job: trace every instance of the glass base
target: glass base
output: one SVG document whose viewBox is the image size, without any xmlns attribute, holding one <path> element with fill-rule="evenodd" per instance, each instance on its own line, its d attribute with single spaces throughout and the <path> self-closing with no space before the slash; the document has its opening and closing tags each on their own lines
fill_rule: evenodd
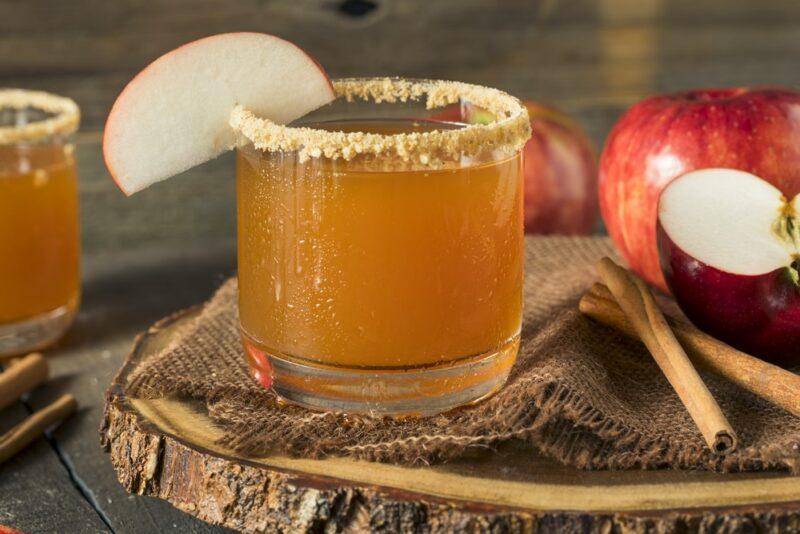
<svg viewBox="0 0 800 534">
<path fill-rule="evenodd" d="M 62 336 L 72 323 L 76 313 L 76 307 L 65 305 L 54 310 L 20 321 L 8 323 L 0 323 L 0 356 L 8 356 L 21 354 L 42 349 L 54 343 Z"/>
<path fill-rule="evenodd" d="M 257 381 L 267 388 L 272 388 L 282 399 L 316 410 L 400 416 L 420 416 L 437 414 L 459 406 L 476 402 L 489 396 L 502 387 L 516 358 L 519 347 L 519 336 L 515 336 L 496 350 L 441 365 L 398 369 L 352 368 L 326 365 L 298 359 L 275 351 L 264 350 L 243 334 L 243 340 L 251 373 Z"/>
</svg>

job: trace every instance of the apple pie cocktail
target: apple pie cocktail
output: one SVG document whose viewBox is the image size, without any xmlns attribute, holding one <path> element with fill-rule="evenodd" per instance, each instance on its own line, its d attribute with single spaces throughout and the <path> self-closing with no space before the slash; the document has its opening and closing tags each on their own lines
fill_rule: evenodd
<svg viewBox="0 0 800 534">
<path fill-rule="evenodd" d="M 69 138 L 79 125 L 79 109 L 72 100 L 41 92 L 6 89 L 0 91 L 0 356 L 20 353 L 44 347 L 55 341 L 70 325 L 77 309 L 80 291 L 79 257 L 80 253 L 76 164 Z"/>
<path fill-rule="evenodd" d="M 483 398 L 502 386 L 517 354 L 522 313 L 523 241 L 521 148 L 529 136 L 528 115 L 517 100 L 497 90 L 453 82 L 378 79 L 335 81 L 337 101 L 303 118 L 301 126 L 280 126 L 239 107 L 230 120 L 240 137 L 237 164 L 239 282 L 240 324 L 250 368 L 260 382 L 288 400 L 318 408 L 400 414 L 430 414 Z M 440 106 L 467 101 L 488 110 L 498 119 L 489 125 L 469 125 L 430 120 Z"/>
</svg>

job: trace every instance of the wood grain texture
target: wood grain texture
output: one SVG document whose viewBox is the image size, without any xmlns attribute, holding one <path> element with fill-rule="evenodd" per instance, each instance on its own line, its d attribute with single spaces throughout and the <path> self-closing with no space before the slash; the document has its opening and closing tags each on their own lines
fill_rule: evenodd
<svg viewBox="0 0 800 534">
<path fill-rule="evenodd" d="M 204 300 L 235 269 L 235 243 L 234 174 L 232 157 L 224 157 L 192 170 L 156 189 L 128 199 L 117 189 L 104 169 L 98 135 L 81 135 L 77 141 L 83 250 L 83 297 L 76 324 L 58 346 L 46 351 L 51 373 L 49 385 L 34 392 L 28 400 L 33 408 L 41 408 L 66 391 L 75 395 L 81 411 L 53 434 L 65 467 L 59 467 L 60 461 L 47 446 L 37 448 L 34 458 L 61 468 L 68 483 L 68 469 L 81 487 L 63 486 L 75 501 L 86 506 L 74 508 L 90 516 L 104 515 L 112 532 L 145 533 L 177 530 L 190 533 L 228 532 L 186 515 L 160 500 L 130 496 L 117 481 L 114 471 L 98 445 L 97 432 L 102 417 L 104 392 L 128 352 L 134 336 L 163 315 Z M 0 512 L 4 503 L 2 490 L 33 487 L 20 495 L 17 509 L 31 510 L 26 516 L 14 511 L 19 521 L 11 524 L 26 532 L 40 530 L 39 518 L 61 514 L 62 503 L 71 503 L 69 495 L 54 501 L 38 498 L 38 492 L 49 491 L 47 470 L 39 471 L 22 485 L 17 478 L 0 477 Z M 63 532 L 97 532 L 94 528 L 76 526 Z M 7 471 L 17 472 L 17 463 Z"/>
<path fill-rule="evenodd" d="M 30 532 L 108 532 L 107 528 L 100 517 L 81 496 L 74 486 L 67 471 L 53 452 L 48 441 L 41 437 L 25 450 L 0 466 L 0 524 Z M 6 431 L 29 415 L 29 411 L 19 402 L 0 412 L 0 433 Z M 84 417 L 80 413 L 75 417 Z"/>
<path fill-rule="evenodd" d="M 53 379 L 46 390 L 40 390 L 31 396 L 30 403 L 34 408 L 42 407 L 63 392 L 73 392 L 81 407 L 81 414 L 53 433 L 62 457 L 98 511 L 106 517 L 111 530 L 122 533 L 146 533 L 172 531 L 206 533 L 225 531 L 192 518 L 161 501 L 130 496 L 118 482 L 107 457 L 102 454 L 98 441 L 98 430 L 102 414 L 104 392 L 130 347 L 132 338 L 154 320 L 173 311 L 175 303 L 188 306 L 203 298 L 201 294 L 210 294 L 226 275 L 231 273 L 235 259 L 232 247 L 199 244 L 177 248 L 169 248 L 147 246 L 93 255 L 84 263 L 85 279 L 83 303 L 77 323 L 59 346 L 48 353 Z M 36 510 L 49 513 L 54 503 L 25 498 L 26 505 Z M 41 476 L 31 482 L 44 487 L 46 478 Z M 63 532 L 90 532 L 90 530 L 72 529 Z M 31 527 L 30 523 L 23 523 L 19 527 Z"/>
<path fill-rule="evenodd" d="M 76 395 L 81 411 L 53 434 L 62 457 L 91 502 L 87 504 L 76 487 L 66 485 L 78 503 L 85 503 L 84 513 L 96 516 L 93 506 L 108 519 L 110 530 L 127 533 L 163 532 L 177 528 L 184 532 L 204 533 L 225 531 L 190 517 L 159 500 L 130 497 L 118 483 L 106 456 L 101 451 L 96 438 L 103 408 L 103 393 L 128 351 L 135 335 L 161 316 L 202 300 L 233 272 L 235 263 L 233 161 L 225 158 L 193 170 L 148 197 L 126 199 L 113 184 L 103 168 L 97 136 L 83 136 L 76 143 L 79 162 L 83 245 L 83 299 L 76 324 L 58 346 L 46 352 L 52 375 L 47 388 L 35 391 L 28 399 L 33 408 L 42 407 L 64 392 Z M 16 525 L 24 531 L 37 531 L 33 512 L 47 516 L 60 513 L 61 503 L 70 503 L 69 497 L 53 501 L 36 498 L 37 492 L 30 490 L 19 498 L 20 506 L 32 511 Z M 44 471 L 27 482 L 41 491 L 47 490 L 48 474 Z M 19 484 L 19 479 L 0 476 L 0 494 L 13 483 Z M 58 466 L 59 462 L 54 453 L 45 447 L 36 450 Z M 93 532 L 97 529 L 74 527 L 63 532 Z M 16 464 L 7 471 L 17 472 Z M 5 500 L 0 496 L 0 511 Z M 65 467 L 62 475 L 69 481 Z"/>
<path fill-rule="evenodd" d="M 630 532 L 706 527 L 736 529 L 746 525 L 759 529 L 800 527 L 800 478 L 777 474 L 749 474 L 727 475 L 662 471 L 614 473 L 583 471 L 544 462 L 528 449 L 509 447 L 437 467 L 413 468 L 361 462 L 348 459 L 306 460 L 276 456 L 244 458 L 216 443 L 222 432 L 211 423 L 202 404 L 171 399 L 145 401 L 126 399 L 121 388 L 138 363 L 170 342 L 172 332 L 196 311 L 173 316 L 150 329 L 140 339 L 109 390 L 101 436 L 121 483 L 130 492 L 158 497 L 199 518 L 247 532 L 273 531 L 370 530 L 376 531 L 531 530 L 539 528 L 602 531 L 617 529 Z"/>
<path fill-rule="evenodd" d="M 109 176 L 102 159 L 99 136 L 81 136 L 77 142 L 82 240 L 85 267 L 92 269 L 94 265 L 106 270 L 96 275 L 111 279 L 115 274 L 108 271 L 109 261 L 118 253 L 146 248 L 160 248 L 177 252 L 183 249 L 212 249 L 231 245 L 235 239 L 235 169 L 233 154 L 228 154 L 183 173 L 166 182 L 130 197 L 121 193 Z M 134 265 L 117 264 L 124 276 L 137 276 Z M 94 271 L 83 277 L 90 283 L 94 282 Z M 153 268 L 169 268 L 163 264 Z M 195 294 L 196 299 L 202 298 L 202 294 Z M 170 305 L 166 298 L 162 305 Z"/>
<path fill-rule="evenodd" d="M 0 85 L 46 88 L 75 97 L 84 111 L 84 130 L 99 131 L 114 98 L 133 75 L 160 54 L 183 43 L 213 33 L 242 30 L 262 31 L 287 37 L 312 53 L 333 76 L 368 75 L 393 75 L 437 77 L 489 84 L 523 97 L 555 102 L 576 116 L 591 132 L 597 144 L 601 143 L 615 117 L 631 103 L 654 92 L 701 86 L 764 84 L 798 85 L 800 77 L 796 59 L 800 46 L 800 5 L 790 0 L 693 2 L 689 0 L 585 0 L 566 2 L 551 0 L 436 0 L 375 1 L 377 8 L 360 17 L 348 16 L 339 8 L 344 0 L 272 0 L 119 1 L 85 0 L 63 2 L 0 0 Z"/>
</svg>

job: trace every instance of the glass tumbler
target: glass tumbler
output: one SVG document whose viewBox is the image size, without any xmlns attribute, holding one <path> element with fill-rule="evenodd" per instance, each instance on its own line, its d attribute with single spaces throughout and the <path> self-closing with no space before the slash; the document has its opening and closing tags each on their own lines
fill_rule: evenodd
<svg viewBox="0 0 800 534">
<path fill-rule="evenodd" d="M 80 293 L 80 277 L 79 262 L 80 251 L 76 162 L 70 137 L 77 129 L 79 122 L 79 108 L 72 100 L 42 92 L 8 89 L 0 91 L 0 355 L 12 355 L 43 348 L 55 342 L 71 324 L 78 308 Z"/>
<path fill-rule="evenodd" d="M 398 415 L 429 415 L 486 397 L 502 386 L 517 355 L 522 314 L 523 246 L 522 147 L 529 134 L 527 113 L 517 100 L 497 90 L 452 82 L 388 79 L 351 79 L 334 82 L 338 100 L 289 126 L 275 125 L 240 107 L 231 118 L 241 137 L 237 157 L 238 266 L 240 327 L 252 376 L 288 401 L 323 410 Z M 494 118 L 489 124 L 467 124 L 461 121 L 477 108 Z"/>
</svg>

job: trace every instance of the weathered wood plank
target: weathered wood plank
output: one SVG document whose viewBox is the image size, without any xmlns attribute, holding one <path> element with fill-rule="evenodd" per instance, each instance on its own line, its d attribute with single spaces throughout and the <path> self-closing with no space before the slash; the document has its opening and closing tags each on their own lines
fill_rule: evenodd
<svg viewBox="0 0 800 534">
<path fill-rule="evenodd" d="M 83 416 L 57 430 L 54 435 L 62 456 L 91 497 L 114 531 L 136 533 L 161 532 L 177 528 L 183 532 L 219 532 L 223 531 L 183 514 L 162 502 L 150 498 L 129 496 L 118 483 L 107 458 L 101 453 L 98 437 L 104 390 L 118 368 L 135 334 L 161 315 L 171 313 L 175 306 L 189 305 L 205 298 L 232 268 L 233 254 L 232 248 L 206 250 L 202 246 L 171 251 L 164 248 L 138 249 L 88 256 L 85 265 L 85 283 L 83 304 L 75 327 L 57 349 L 47 352 L 55 386 L 31 396 L 30 402 L 34 407 L 43 406 L 63 390 L 75 394 Z M 41 511 L 47 510 L 47 502 L 34 506 Z M 42 476 L 32 483 L 43 486 Z M 25 498 L 28 505 L 35 501 Z"/>
<path fill-rule="evenodd" d="M 100 130 L 112 100 L 132 75 L 161 53 L 189 40 L 217 32 L 240 30 L 264 31 L 281 35 L 305 47 L 335 76 L 383 74 L 451 78 L 498 86 L 520 96 L 557 102 L 581 120 L 590 120 L 594 107 L 612 107 L 611 119 L 632 102 L 653 92 L 712 85 L 771 84 L 797 85 L 800 81 L 795 59 L 800 48 L 800 5 L 790 0 L 707 2 L 652 0 L 584 0 L 572 2 L 513 0 L 493 4 L 480 0 L 407 0 L 403 2 L 375 1 L 377 7 L 361 17 L 347 16 L 340 7 L 344 0 L 316 2 L 285 0 L 266 2 L 250 0 L 178 2 L 159 0 L 143 5 L 133 0 L 106 2 L 95 0 L 55 3 L 39 1 L 23 2 L 3 0 L 0 5 L 0 85 L 36 86 L 71 95 L 83 106 L 85 130 Z M 612 121 L 587 126 L 600 144 Z"/>
<path fill-rule="evenodd" d="M 81 495 L 70 479 L 69 474 L 45 439 L 41 438 L 4 464 L 0 465 L 0 524 L 15 528 L 27 533 L 40 532 L 108 532 L 107 527 L 92 507 Z M 19 403 L 0 411 L 0 434 L 24 419 L 30 413 Z M 87 417 L 82 411 L 73 416 L 73 421 Z"/>
<path fill-rule="evenodd" d="M 82 241 L 85 256 L 90 260 L 92 254 L 99 252 L 110 254 L 120 251 L 130 251 L 151 245 L 177 250 L 202 244 L 231 243 L 235 240 L 235 171 L 233 154 L 228 154 L 131 197 L 127 197 L 117 189 L 104 167 L 98 136 L 90 136 L 78 141 L 77 156 L 79 164 Z M 134 271 L 134 267 L 119 266 L 126 271 Z"/>
<path fill-rule="evenodd" d="M 163 315 L 206 299 L 223 279 L 233 271 L 235 263 L 234 171 L 232 158 L 228 157 L 190 171 L 186 175 L 128 199 L 114 185 L 104 169 L 97 136 L 84 137 L 78 143 L 84 254 L 83 263 L 84 288 L 81 309 L 76 324 L 57 348 L 47 352 L 54 382 L 44 391 L 39 391 L 29 399 L 34 407 L 42 406 L 64 391 L 76 395 L 82 414 L 53 434 L 63 458 L 115 532 L 136 533 L 163 532 L 175 528 L 183 532 L 209 533 L 226 531 L 188 516 L 161 501 L 145 497 L 129 496 L 118 483 L 107 457 L 100 450 L 98 434 L 105 389 L 118 369 L 136 334 Z M 21 498 L 21 504 L 38 513 L 51 514 L 52 502 L 35 500 L 33 496 Z M 45 487 L 46 475 L 40 474 L 28 482 L 34 486 Z M 36 525 L 26 518 L 20 525 L 26 532 Z M 75 527 L 61 531 L 67 532 L 89 531 Z"/>
</svg>

